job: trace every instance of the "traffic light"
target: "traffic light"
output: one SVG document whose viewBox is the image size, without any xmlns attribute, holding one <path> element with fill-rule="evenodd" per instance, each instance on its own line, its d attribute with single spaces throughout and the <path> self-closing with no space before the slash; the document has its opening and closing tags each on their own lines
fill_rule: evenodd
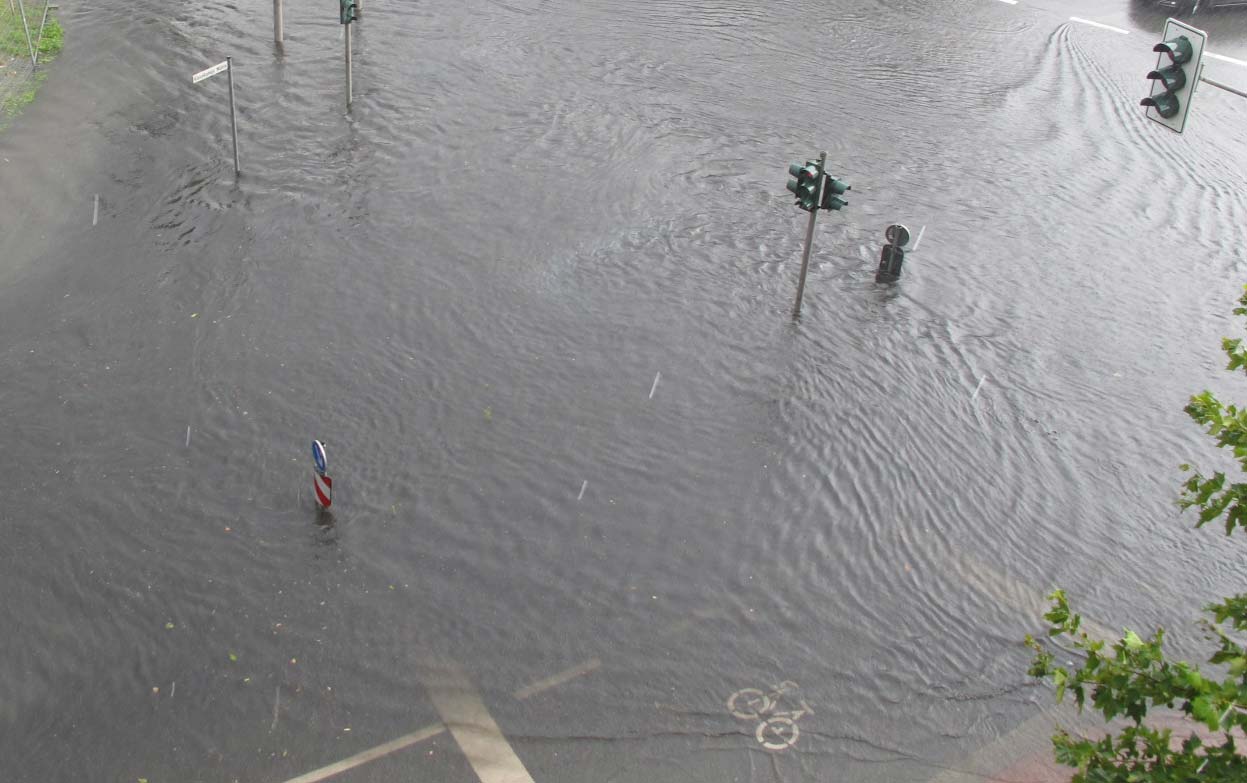
<svg viewBox="0 0 1247 783">
<path fill-rule="evenodd" d="M 1164 31 L 1164 41 L 1155 45 L 1152 50 L 1158 53 L 1157 66 L 1146 75 L 1152 82 L 1151 94 L 1140 102 L 1147 108 L 1146 116 L 1178 132 L 1182 132 L 1189 113 L 1191 98 L 1200 76 L 1202 59 L 1207 37 L 1205 32 L 1186 25 L 1173 19 L 1168 19 Z"/>
<path fill-rule="evenodd" d="M 850 185 L 829 175 L 825 175 L 826 179 L 823 187 L 820 208 L 830 210 L 839 210 L 848 205 L 847 201 L 840 198 L 847 190 L 851 189 Z"/>
<path fill-rule="evenodd" d="M 344 25 L 349 24 L 357 19 L 357 9 L 356 0 L 340 0 L 340 23 Z"/>
<path fill-rule="evenodd" d="M 807 161 L 804 166 L 798 163 L 790 164 L 788 171 L 795 178 L 788 181 L 787 187 L 796 197 L 796 205 L 806 211 L 812 211 L 818 208 L 821 173 L 817 161 Z"/>
</svg>

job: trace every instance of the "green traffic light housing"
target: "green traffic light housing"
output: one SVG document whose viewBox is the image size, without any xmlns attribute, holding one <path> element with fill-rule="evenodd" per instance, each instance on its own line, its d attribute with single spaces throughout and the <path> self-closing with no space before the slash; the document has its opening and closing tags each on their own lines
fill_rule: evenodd
<svg viewBox="0 0 1247 783">
<path fill-rule="evenodd" d="M 1191 60 L 1193 53 L 1193 45 L 1187 36 L 1183 35 L 1171 40 L 1156 44 L 1153 48 L 1154 52 L 1167 54 L 1174 65 L 1185 64 Z"/>
<path fill-rule="evenodd" d="M 826 179 L 822 191 L 821 209 L 839 210 L 848 205 L 848 201 L 839 198 L 851 189 L 850 185 L 829 175 L 825 175 Z"/>
<path fill-rule="evenodd" d="M 1145 98 L 1141 101 L 1141 105 L 1154 108 L 1162 118 L 1169 119 L 1177 115 L 1180 110 L 1180 105 L 1178 100 L 1174 95 L 1162 92 L 1156 95 Z"/>
<path fill-rule="evenodd" d="M 340 23 L 344 25 L 349 24 L 357 19 L 357 7 L 356 0 L 340 0 Z"/>
<path fill-rule="evenodd" d="M 1156 57 L 1155 64 L 1146 77 L 1151 83 L 1148 95 L 1139 102 L 1147 109 L 1144 116 L 1179 133 L 1183 132 L 1191 111 L 1192 99 L 1201 77 L 1202 63 L 1207 44 L 1207 33 L 1178 20 L 1170 18 L 1166 21 L 1160 42 L 1151 47 Z"/>
<path fill-rule="evenodd" d="M 1182 89 L 1186 84 L 1186 74 L 1181 68 L 1175 67 L 1168 67 L 1160 69 L 1154 70 L 1148 73 L 1147 78 L 1154 80 L 1159 80 L 1163 89 L 1168 93 L 1172 93 Z"/>
<path fill-rule="evenodd" d="M 804 165 L 797 163 L 791 164 L 788 169 L 789 173 L 796 178 L 788 181 L 786 188 L 796 196 L 796 205 L 807 211 L 811 211 L 817 208 L 819 187 L 819 168 L 816 161 L 807 161 Z"/>
</svg>

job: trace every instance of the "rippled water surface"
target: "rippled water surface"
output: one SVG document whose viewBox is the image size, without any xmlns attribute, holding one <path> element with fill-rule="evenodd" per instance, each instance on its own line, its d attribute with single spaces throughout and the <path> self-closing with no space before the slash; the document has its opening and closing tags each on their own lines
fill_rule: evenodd
<svg viewBox="0 0 1247 783">
<path fill-rule="evenodd" d="M 341 30 L 332 3 L 287 0 L 285 50 L 272 46 L 269 3 L 63 1 L 67 46 L 33 107 L 0 138 L 0 767 L 3 781 L 283 781 L 439 721 L 421 662 L 452 659 L 464 667 L 535 781 L 928 780 L 1048 706 L 1051 694 L 1027 681 L 1021 636 L 1040 627 L 1039 595 L 1060 584 L 1106 626 L 1183 626 L 1208 599 L 1241 588 L 1247 570 L 1214 531 L 1192 532 L 1173 504 L 1181 461 L 1217 459 L 1180 408 L 1200 388 L 1246 397 L 1217 352 L 1242 281 L 1246 101 L 1206 87 L 1183 136 L 1144 121 L 1137 105 L 1164 13 L 1123 1 L 1092 9 L 1130 36 L 1067 21 L 1088 3 L 1011 6 L 986 0 L 855 2 L 367 0 L 354 36 L 355 107 L 344 113 Z M 784 191 L 787 164 L 823 151 L 852 189 L 847 210 L 820 215 L 802 317 L 790 318 L 806 221 Z M 793 749 L 770 754 L 724 704 L 736 689 L 794 681 L 810 708 Z M 341 776 L 351 781 L 475 779 L 446 735 Z M 897 286 L 873 282 L 884 226 L 899 220 L 923 236 Z M 243 175 L 233 178 L 224 74 L 192 87 L 189 75 L 233 56 Z M 309 440 L 326 441 L 336 494 L 331 515 L 313 507 Z M 1247 58 L 1247 14 L 1210 14 L 1212 49 Z M 573 681 L 521 699 L 525 686 L 588 660 L 599 665 Z M 1212 62 L 1219 79 L 1247 81 L 1247 70 Z"/>
</svg>

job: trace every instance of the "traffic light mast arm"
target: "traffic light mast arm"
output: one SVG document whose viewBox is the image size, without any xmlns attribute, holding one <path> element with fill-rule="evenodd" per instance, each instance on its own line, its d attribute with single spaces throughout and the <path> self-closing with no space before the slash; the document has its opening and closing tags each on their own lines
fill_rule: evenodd
<svg viewBox="0 0 1247 783">
<path fill-rule="evenodd" d="M 1238 89 L 1229 86 L 1207 78 L 1200 75 L 1199 80 L 1212 86 L 1242 97 L 1247 98 L 1247 93 Z"/>
</svg>

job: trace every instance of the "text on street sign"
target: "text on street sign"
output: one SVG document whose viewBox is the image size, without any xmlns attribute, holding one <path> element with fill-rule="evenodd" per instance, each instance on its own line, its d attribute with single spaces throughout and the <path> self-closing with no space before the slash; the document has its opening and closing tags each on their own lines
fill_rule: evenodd
<svg viewBox="0 0 1247 783">
<path fill-rule="evenodd" d="M 228 61 L 224 61 L 197 73 L 192 76 L 192 84 L 197 83 L 212 76 L 224 71 L 228 68 Z"/>
</svg>

